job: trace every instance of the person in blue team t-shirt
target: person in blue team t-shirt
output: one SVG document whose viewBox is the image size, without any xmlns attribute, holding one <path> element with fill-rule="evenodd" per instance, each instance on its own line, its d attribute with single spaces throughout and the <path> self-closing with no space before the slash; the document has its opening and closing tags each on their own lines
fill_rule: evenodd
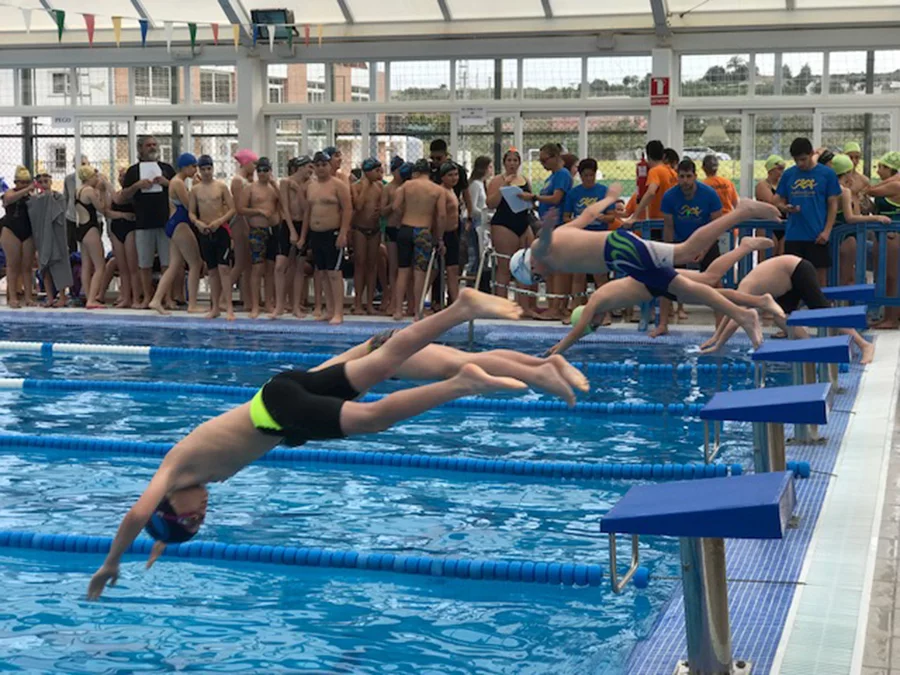
<svg viewBox="0 0 900 675">
<path fill-rule="evenodd" d="M 686 241 L 696 230 L 722 215 L 722 202 L 715 189 L 697 180 L 696 166 L 692 159 L 683 159 L 678 166 L 678 184 L 666 191 L 661 202 L 661 210 L 664 222 L 663 241 L 680 243 Z M 650 335 L 654 337 L 668 333 L 668 321 L 671 308 L 671 300 L 663 299 L 660 306 L 660 322 Z M 700 271 L 704 272 L 719 256 L 718 243 L 712 245 L 698 262 Z M 683 307 L 679 307 L 679 319 L 687 319 L 687 313 Z M 717 324 L 720 317 L 716 315 Z"/>
<path fill-rule="evenodd" d="M 592 158 L 586 158 L 578 164 L 578 173 L 581 179 L 581 183 L 572 188 L 567 194 L 564 202 L 563 213 L 563 221 L 568 222 L 580 216 L 586 208 L 606 197 L 607 187 L 596 182 L 598 167 L 597 161 Z M 580 297 L 587 289 L 587 274 L 574 274 L 572 280 L 571 292 L 574 297 L 573 307 L 587 303 L 587 297 Z M 615 219 L 615 204 L 611 204 L 600 216 L 584 228 L 590 231 L 606 231 Z M 598 289 L 608 281 L 608 275 L 592 275 Z M 600 325 L 610 325 L 611 317 L 608 312 L 602 319 Z"/>
<path fill-rule="evenodd" d="M 832 264 L 829 246 L 829 238 L 836 218 L 841 192 L 839 181 L 832 168 L 814 162 L 812 142 L 806 138 L 798 137 L 790 145 L 790 153 L 796 165 L 785 171 L 776 189 L 775 204 L 788 213 L 784 253 L 796 255 L 810 261 L 816 269 L 820 284 L 824 286 L 826 282 L 826 271 Z"/>
<path fill-rule="evenodd" d="M 539 157 L 542 166 L 551 173 L 538 196 L 524 192 L 519 195 L 521 199 L 531 202 L 536 201 L 538 205 L 538 213 L 541 218 L 552 209 L 556 209 L 557 217 L 556 226 L 562 225 L 562 214 L 565 198 L 573 184 L 572 174 L 565 168 L 561 146 L 556 143 L 548 143 L 541 147 Z M 556 320 L 565 319 L 568 314 L 562 299 L 550 299 L 549 310 L 537 317 L 546 320 Z M 566 274 L 556 274 L 551 278 L 549 286 L 551 293 L 562 295 L 570 292 L 571 284 L 571 276 Z"/>
</svg>

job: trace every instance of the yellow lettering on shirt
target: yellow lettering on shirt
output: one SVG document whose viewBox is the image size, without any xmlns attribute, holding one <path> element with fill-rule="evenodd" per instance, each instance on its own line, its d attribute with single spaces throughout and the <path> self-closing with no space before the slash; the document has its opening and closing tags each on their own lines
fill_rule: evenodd
<svg viewBox="0 0 900 675">
<path fill-rule="evenodd" d="M 795 181 L 792 186 L 792 190 L 814 190 L 816 186 L 816 180 L 812 178 L 802 178 Z"/>
</svg>

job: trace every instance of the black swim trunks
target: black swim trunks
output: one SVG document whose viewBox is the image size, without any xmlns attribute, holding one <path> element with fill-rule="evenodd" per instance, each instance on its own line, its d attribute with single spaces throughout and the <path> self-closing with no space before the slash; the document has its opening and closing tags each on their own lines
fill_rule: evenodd
<svg viewBox="0 0 900 675">
<path fill-rule="evenodd" d="M 801 301 L 809 309 L 819 309 L 831 307 L 831 303 L 824 295 L 819 283 L 816 269 L 810 261 L 802 260 L 797 266 L 791 276 L 791 290 L 775 299 L 787 315 L 799 308 Z"/>
<path fill-rule="evenodd" d="M 202 258 L 208 269 L 212 270 L 218 267 L 229 267 L 232 256 L 232 247 L 231 238 L 225 227 L 220 227 L 211 233 L 205 234 L 195 231 L 199 246 Z"/>
<path fill-rule="evenodd" d="M 271 378 L 256 394 L 250 404 L 251 420 L 257 430 L 266 435 L 281 437 L 285 445 L 298 446 L 312 440 L 340 439 L 346 436 L 340 425 L 340 412 L 345 402 L 355 399 L 360 395 L 352 386 L 346 376 L 345 364 L 337 364 L 323 370 L 313 372 L 296 370 L 282 372 Z"/>
<path fill-rule="evenodd" d="M 309 244 L 313 254 L 315 267 L 317 270 L 330 271 L 340 271 L 343 260 L 343 249 L 339 249 L 336 245 L 339 234 L 338 230 L 330 230 L 326 231 L 309 231 Z"/>
</svg>

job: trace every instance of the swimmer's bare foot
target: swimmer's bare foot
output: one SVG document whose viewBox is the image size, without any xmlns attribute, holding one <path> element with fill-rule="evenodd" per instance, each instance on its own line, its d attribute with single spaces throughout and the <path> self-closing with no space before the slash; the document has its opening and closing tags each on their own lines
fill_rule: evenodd
<svg viewBox="0 0 900 675">
<path fill-rule="evenodd" d="M 158 313 L 165 316 L 171 313 L 163 306 L 161 302 L 156 302 L 152 301 L 146 306 L 150 309 L 153 309 Z"/>
<path fill-rule="evenodd" d="M 142 302 L 135 308 L 141 310 L 146 310 L 151 308 L 151 302 L 150 300 L 146 300 Z"/>
<path fill-rule="evenodd" d="M 520 306 L 504 298 L 494 295 L 484 293 L 471 289 L 462 289 L 454 306 L 458 308 L 468 319 L 489 318 L 518 319 L 522 316 L 522 310 Z"/>
<path fill-rule="evenodd" d="M 172 300 L 167 300 L 164 304 L 165 309 L 172 311 L 177 310 L 178 306 L 176 302 Z M 151 304 L 151 308 L 153 308 L 153 305 Z"/>
<path fill-rule="evenodd" d="M 602 326 L 610 326 L 612 323 L 612 317 L 610 313 L 611 312 L 606 312 L 603 316 L 603 317 L 599 325 Z"/>
<path fill-rule="evenodd" d="M 708 354 L 717 352 L 720 349 L 721 345 L 715 338 L 712 338 L 701 345 L 700 350 L 700 354 Z"/>
<path fill-rule="evenodd" d="M 283 309 L 282 309 L 277 308 L 267 315 L 270 320 L 276 320 L 284 313 Z"/>
<path fill-rule="evenodd" d="M 66 296 L 61 293 L 52 306 L 55 308 L 62 308 L 66 306 L 68 300 Z"/>
<path fill-rule="evenodd" d="M 189 305 L 187 309 L 188 314 L 193 314 L 202 313 L 206 310 L 196 305 L 192 305 L 194 306 Z"/>
<path fill-rule="evenodd" d="M 766 250 L 775 246 L 775 241 L 767 237 L 753 236 L 747 236 L 740 240 L 739 245 L 740 248 L 745 248 L 749 250 Z"/>
<path fill-rule="evenodd" d="M 306 314 L 306 312 L 300 307 L 295 307 L 292 312 L 295 317 L 299 319 L 301 319 L 305 318 Z"/>
<path fill-rule="evenodd" d="M 121 300 L 114 304 L 114 309 L 128 309 L 132 307 L 131 301 L 127 300 Z"/>
<path fill-rule="evenodd" d="M 374 305 L 369 304 L 365 309 L 365 314 L 369 316 L 376 315 L 377 313 L 376 309 L 375 309 Z"/>
<path fill-rule="evenodd" d="M 590 384 L 588 378 L 578 369 L 573 366 L 562 356 L 558 354 L 554 354 L 546 360 L 555 367 L 566 381 L 573 387 L 583 392 L 588 392 L 590 389 Z"/>
<path fill-rule="evenodd" d="M 653 330 L 648 333 L 649 337 L 654 338 L 659 337 L 664 335 L 668 335 L 668 326 L 656 326 Z"/>
<path fill-rule="evenodd" d="M 217 319 L 220 315 L 220 310 L 218 306 L 211 309 L 205 316 L 206 319 Z"/>
<path fill-rule="evenodd" d="M 396 321 L 400 321 L 404 318 L 403 317 L 402 313 L 396 312 L 395 311 L 392 315 L 392 320 Z"/>
<path fill-rule="evenodd" d="M 313 320 L 317 321 L 321 321 L 323 316 L 321 309 L 317 308 L 316 308 L 313 313 Z"/>
<path fill-rule="evenodd" d="M 570 406 L 575 405 L 575 395 L 571 387 L 558 369 L 551 363 L 546 363 L 534 369 L 534 376 L 529 378 L 530 384 L 539 389 L 562 398 Z"/>
<path fill-rule="evenodd" d="M 95 302 L 90 302 L 85 305 L 86 310 L 87 309 L 106 309 L 107 307 L 106 305 L 101 303 Z"/>
<path fill-rule="evenodd" d="M 874 358 L 875 351 L 875 347 L 874 343 L 864 342 L 864 344 L 860 347 L 861 353 L 860 363 L 864 365 L 872 362 Z"/>
<path fill-rule="evenodd" d="M 252 319 L 256 319 L 259 317 L 260 313 L 260 308 L 256 307 L 257 308 L 252 308 L 248 316 Z"/>
<path fill-rule="evenodd" d="M 478 366 L 470 363 L 463 366 L 458 373 L 451 379 L 461 385 L 464 391 L 471 395 L 486 393 L 499 390 L 523 390 L 528 388 L 526 384 L 514 378 L 491 376 Z"/>
<path fill-rule="evenodd" d="M 782 308 L 775 300 L 771 294 L 766 293 L 760 296 L 763 303 L 763 305 L 761 309 L 774 315 L 779 317 L 784 318 L 785 314 Z"/>
<path fill-rule="evenodd" d="M 687 311 L 683 308 L 679 308 L 677 312 L 677 317 L 678 321 L 684 321 L 688 319 L 689 319 L 689 315 Z"/>
<path fill-rule="evenodd" d="M 8 300 L 8 308 L 13 309 L 19 309 L 20 305 L 19 301 L 16 299 L 14 300 Z"/>
<path fill-rule="evenodd" d="M 768 220 L 772 220 L 776 221 L 780 219 L 780 212 L 775 206 L 770 203 L 752 200 L 742 200 L 734 211 L 740 215 L 741 221 L 753 219 Z M 747 240 L 749 238 L 745 238 L 742 242 Z"/>
<path fill-rule="evenodd" d="M 327 314 L 322 314 L 315 320 L 325 322 L 329 322 L 333 319 L 333 314 L 329 313 L 325 313 Z"/>
<path fill-rule="evenodd" d="M 226 310 L 226 320 L 229 321 L 234 321 L 236 317 L 235 316 L 233 309 L 230 308 Z"/>
<path fill-rule="evenodd" d="M 739 325 L 747 334 L 750 339 L 754 349 L 758 348 L 761 344 L 763 340 L 762 330 L 758 315 L 754 309 L 745 309 L 740 312 L 738 320 Z"/>
<path fill-rule="evenodd" d="M 350 312 L 351 315 L 359 315 L 363 314 L 363 311 L 361 306 L 357 306 L 355 305 L 351 307 Z"/>
<path fill-rule="evenodd" d="M 329 325 L 341 325 L 344 321 L 343 322 L 343 317 L 338 315 L 336 315 L 333 317 L 328 321 Z"/>
</svg>

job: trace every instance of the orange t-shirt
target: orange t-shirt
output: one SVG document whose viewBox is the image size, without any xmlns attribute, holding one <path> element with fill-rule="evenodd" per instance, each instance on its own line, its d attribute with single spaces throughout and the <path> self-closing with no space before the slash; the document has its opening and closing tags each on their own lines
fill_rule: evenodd
<svg viewBox="0 0 900 675">
<path fill-rule="evenodd" d="M 715 189 L 722 203 L 723 208 L 722 210 L 723 214 L 727 214 L 733 210 L 738 202 L 738 196 L 735 188 L 732 182 L 726 178 L 718 176 L 706 177 L 703 183 Z"/>
<path fill-rule="evenodd" d="M 678 181 L 677 172 L 665 164 L 660 164 L 650 169 L 648 176 L 648 186 L 654 184 L 659 186 L 651 202 L 646 209 L 647 212 L 645 218 L 650 219 L 662 219 L 661 203 L 665 192 L 676 185 Z"/>
</svg>

